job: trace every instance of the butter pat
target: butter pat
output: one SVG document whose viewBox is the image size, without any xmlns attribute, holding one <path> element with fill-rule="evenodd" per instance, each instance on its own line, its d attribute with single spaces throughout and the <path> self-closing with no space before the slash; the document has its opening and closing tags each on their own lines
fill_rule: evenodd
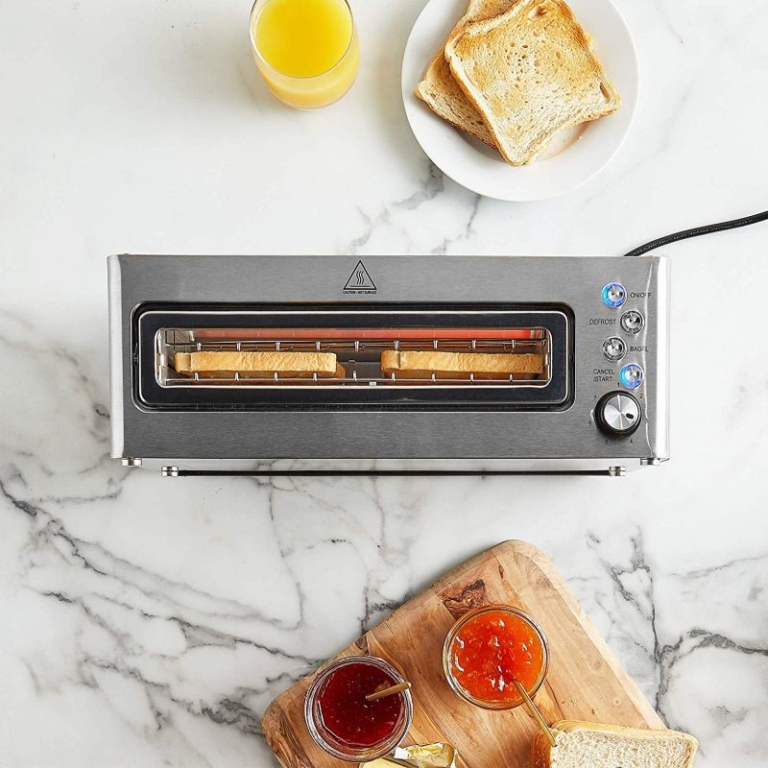
<svg viewBox="0 0 768 768">
<path fill-rule="evenodd" d="M 453 746 L 443 743 L 435 743 L 426 745 L 416 745 L 405 747 L 399 747 L 394 750 L 391 756 L 401 764 L 405 763 L 416 768 L 455 768 L 458 752 Z M 362 764 L 360 768 L 392 768 L 393 765 L 397 764 L 385 757 Z"/>
</svg>

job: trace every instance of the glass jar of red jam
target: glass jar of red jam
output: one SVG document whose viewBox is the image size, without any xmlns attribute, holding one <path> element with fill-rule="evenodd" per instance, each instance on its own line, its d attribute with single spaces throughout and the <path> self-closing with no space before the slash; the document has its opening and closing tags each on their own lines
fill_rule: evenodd
<svg viewBox="0 0 768 768">
<path fill-rule="evenodd" d="M 410 727 L 413 714 L 412 696 L 408 690 L 373 701 L 366 701 L 367 695 L 405 681 L 399 672 L 387 662 L 377 657 L 363 656 L 345 658 L 332 664 L 318 674 L 306 694 L 304 711 L 306 724 L 314 741 L 328 753 L 340 759 L 359 762 L 372 760 L 384 756 L 400 744 Z"/>
<path fill-rule="evenodd" d="M 524 702 L 514 681 L 518 681 L 532 697 L 544 681 L 548 664 L 548 650 L 545 636 L 534 620 L 518 609 L 501 605 L 487 605 L 470 611 L 457 621 L 446 638 L 443 648 L 443 670 L 450 687 L 460 696 L 471 703 L 488 709 L 505 709 L 515 707 Z"/>
</svg>

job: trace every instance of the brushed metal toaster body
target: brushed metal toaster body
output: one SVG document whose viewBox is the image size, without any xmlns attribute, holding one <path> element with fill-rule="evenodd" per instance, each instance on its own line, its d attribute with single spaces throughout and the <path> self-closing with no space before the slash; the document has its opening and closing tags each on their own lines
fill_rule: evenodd
<svg viewBox="0 0 768 768">
<path fill-rule="evenodd" d="M 190 474 L 478 472 L 623 474 L 628 469 L 668 459 L 669 276 L 667 262 L 662 257 L 618 258 L 500 257 L 194 256 L 122 255 L 109 257 L 112 455 L 128 465 L 158 468 L 170 476 Z M 339 374 L 281 377 L 277 372 L 197 374 L 181 371 L 178 355 L 203 350 L 262 350 L 330 350 L 339 362 Z M 380 363 L 382 351 L 402 349 L 531 354 L 542 362 L 535 374 L 502 378 L 476 372 L 452 378 L 429 372 L 395 374 Z"/>
</svg>

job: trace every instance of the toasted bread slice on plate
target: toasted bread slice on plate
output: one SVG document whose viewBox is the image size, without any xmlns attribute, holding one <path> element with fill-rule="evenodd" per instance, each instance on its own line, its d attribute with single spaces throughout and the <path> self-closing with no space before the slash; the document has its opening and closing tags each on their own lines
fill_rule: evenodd
<svg viewBox="0 0 768 768">
<path fill-rule="evenodd" d="M 415 89 L 415 94 L 422 100 L 439 116 L 454 126 L 472 135 L 495 149 L 496 143 L 483 118 L 456 81 L 445 58 L 445 43 L 437 52 L 430 63 L 422 80 Z M 456 35 L 469 23 L 487 19 L 503 13 L 519 0 L 471 0 L 465 14 L 459 21 L 449 36 L 449 40 Z"/>
<path fill-rule="evenodd" d="M 564 0 L 520 0 L 507 11 L 490 19 L 467 24 L 446 42 L 445 56 L 456 81 L 481 114 L 499 150 L 507 162 L 516 166 L 528 164 L 544 149 L 558 132 L 613 113 L 621 106 L 621 99 L 591 47 L 591 42 Z"/>
<path fill-rule="evenodd" d="M 556 740 L 553 747 L 543 733 L 537 733 L 532 746 L 531 763 L 533 768 L 617 768 L 693 768 L 694 759 L 698 744 L 695 738 L 685 733 L 669 730 L 648 730 L 576 721 L 558 721 L 551 727 Z"/>
</svg>

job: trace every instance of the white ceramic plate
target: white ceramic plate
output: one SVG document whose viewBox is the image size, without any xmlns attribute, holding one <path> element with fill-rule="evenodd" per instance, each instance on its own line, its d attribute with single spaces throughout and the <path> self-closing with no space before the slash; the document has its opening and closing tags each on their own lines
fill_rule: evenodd
<svg viewBox="0 0 768 768">
<path fill-rule="evenodd" d="M 639 88 L 639 68 L 633 40 L 625 22 L 610 0 L 568 0 L 578 20 L 595 41 L 595 51 L 623 100 L 623 106 L 613 115 L 583 125 L 579 139 L 552 156 L 541 156 L 529 166 L 511 167 L 492 149 L 437 117 L 413 92 L 432 58 L 466 9 L 467 0 L 429 0 L 415 23 L 406 46 L 402 68 L 402 93 L 406 114 L 416 139 L 429 157 L 441 170 L 458 183 L 484 196 L 509 201 L 530 201 L 555 197 L 582 185 L 603 169 L 620 148 L 630 128 L 637 105 Z"/>
</svg>

